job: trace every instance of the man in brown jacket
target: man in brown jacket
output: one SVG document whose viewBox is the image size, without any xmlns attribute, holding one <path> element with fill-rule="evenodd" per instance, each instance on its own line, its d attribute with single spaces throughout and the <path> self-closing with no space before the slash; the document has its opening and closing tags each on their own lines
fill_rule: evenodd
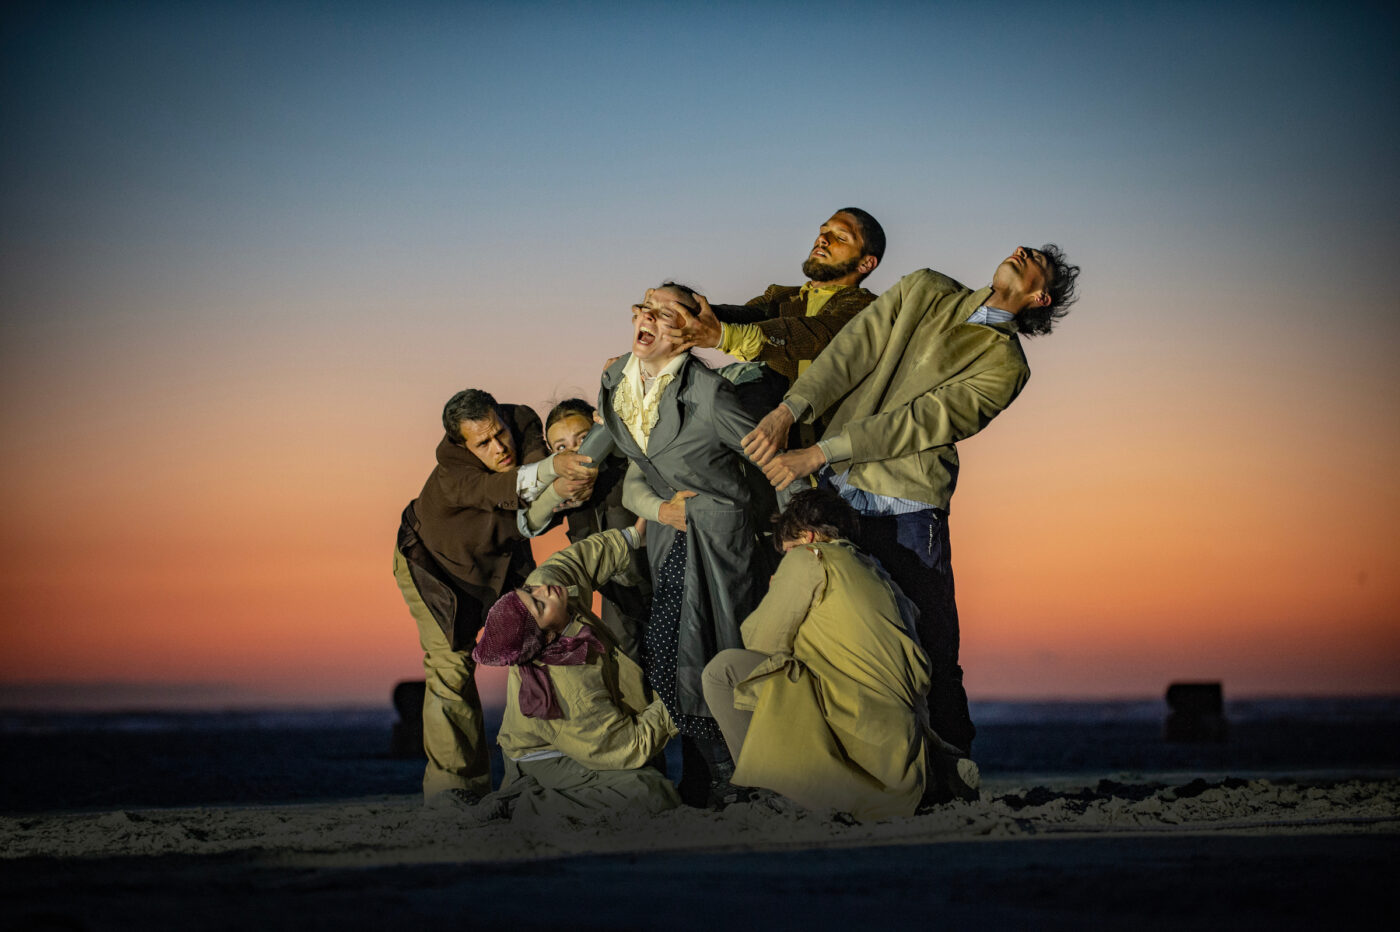
<svg viewBox="0 0 1400 932">
<path fill-rule="evenodd" d="M 425 798 L 449 789 L 479 796 L 490 791 L 489 761 L 483 715 L 469 655 L 487 610 L 503 592 L 518 587 L 535 566 L 528 541 L 519 526 L 518 511 L 551 482 L 565 498 L 589 493 L 594 473 L 581 465 L 587 459 L 568 452 L 547 459 L 539 417 L 529 406 L 500 404 L 487 392 L 470 389 L 454 394 L 443 410 L 444 435 L 436 450 L 437 464 L 419 495 L 403 512 L 394 557 L 394 575 L 420 633 L 426 686 L 423 708 L 424 747 L 428 760 L 423 781 Z"/>
<path fill-rule="evenodd" d="M 733 379 L 741 385 L 741 394 L 763 399 L 757 417 L 768 410 L 834 337 L 839 330 L 877 297 L 859 284 L 877 267 L 885 252 L 886 237 L 877 219 L 858 207 L 844 207 L 823 224 L 801 269 L 808 281 L 799 287 L 774 284 L 744 305 L 710 305 L 703 296 L 696 296 L 700 309 L 697 314 L 674 314 L 670 335 L 689 347 L 716 348 L 738 359 L 762 363 L 764 368 L 747 377 L 760 384 L 745 389 L 743 377 Z M 799 425 L 794 441 L 813 442 L 816 438 L 812 430 Z"/>
<path fill-rule="evenodd" d="M 876 556 L 919 609 L 918 631 L 932 664 L 931 723 L 942 738 L 967 753 L 974 736 L 958 661 L 959 632 L 950 561 L 947 515 L 959 468 L 955 443 L 978 432 L 1013 401 L 1030 375 L 1018 336 L 1047 334 L 1073 301 L 1079 268 L 1068 263 L 1059 248 L 1049 243 L 1039 249 L 1020 247 L 997 267 L 990 285 L 976 291 L 928 268 L 907 275 L 847 325 L 745 441 L 745 449 L 778 489 L 820 470 L 822 483 L 832 486 L 861 513 L 861 544 Z M 808 421 L 826 411 L 831 420 L 819 443 L 778 454 L 795 421 Z"/>
</svg>

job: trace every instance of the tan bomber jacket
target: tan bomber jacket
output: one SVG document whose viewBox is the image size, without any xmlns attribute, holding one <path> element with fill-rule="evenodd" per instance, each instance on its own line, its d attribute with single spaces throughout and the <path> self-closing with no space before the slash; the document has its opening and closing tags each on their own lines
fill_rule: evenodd
<svg viewBox="0 0 1400 932">
<path fill-rule="evenodd" d="M 1015 399 L 1031 374 L 1012 321 L 992 326 L 966 323 L 968 318 L 991 294 L 990 286 L 974 291 L 940 273 L 926 269 L 908 274 L 844 327 L 784 397 L 802 422 L 808 422 L 835 406 L 824 439 L 836 438 L 835 447 L 851 455 L 832 463 L 855 487 L 878 494 L 920 501 L 947 510 L 957 481 L 958 459 L 955 443 L 978 432 Z"/>
</svg>

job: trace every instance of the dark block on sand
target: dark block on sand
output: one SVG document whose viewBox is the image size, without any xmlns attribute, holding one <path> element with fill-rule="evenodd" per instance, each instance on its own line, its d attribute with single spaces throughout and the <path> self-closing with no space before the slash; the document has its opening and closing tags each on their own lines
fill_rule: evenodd
<svg viewBox="0 0 1400 932">
<path fill-rule="evenodd" d="M 392 700 L 399 718 L 392 728 L 390 756 L 396 758 L 424 758 L 422 715 L 422 710 L 425 694 L 425 680 L 399 682 L 392 692 Z"/>
<path fill-rule="evenodd" d="M 1225 741 L 1227 731 L 1223 708 L 1223 691 L 1220 683 L 1172 683 L 1165 694 L 1169 710 L 1165 723 L 1164 737 L 1167 742 L 1216 743 Z"/>
</svg>

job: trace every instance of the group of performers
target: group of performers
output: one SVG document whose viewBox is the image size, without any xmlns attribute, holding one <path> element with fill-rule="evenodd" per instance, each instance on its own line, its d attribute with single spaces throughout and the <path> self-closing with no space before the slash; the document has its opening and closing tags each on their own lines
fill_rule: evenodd
<svg viewBox="0 0 1400 932">
<path fill-rule="evenodd" d="M 675 281 L 649 289 L 631 309 L 631 351 L 606 365 L 595 407 L 578 398 L 556 404 L 543 425 L 527 405 L 503 404 L 477 388 L 456 393 L 445 406 L 436 467 L 402 516 L 393 565 L 424 650 L 425 798 L 470 807 L 482 818 L 631 808 L 654 812 L 681 804 L 718 807 L 747 799 L 882 819 L 977 793 L 972 724 L 963 687 L 947 521 L 958 470 L 956 442 L 978 432 L 1019 394 L 1030 374 L 1018 336 L 1049 333 L 1074 300 L 1078 271 L 1056 246 L 1019 247 L 996 267 L 989 286 L 974 290 L 930 269 L 912 272 L 879 297 L 859 286 L 885 255 L 885 234 L 873 216 L 845 207 L 823 224 L 802 268 L 805 285 L 771 287 L 744 306 L 718 305 Z M 509 667 L 506 710 L 499 734 L 506 779 L 492 792 L 483 716 L 473 677 L 476 663 Z M 564 521 L 570 545 L 535 568 L 528 541 Z M 678 787 L 665 777 L 662 751 L 679 736 L 683 765 Z M 714 347 L 741 361 L 713 369 L 689 350 Z"/>
</svg>

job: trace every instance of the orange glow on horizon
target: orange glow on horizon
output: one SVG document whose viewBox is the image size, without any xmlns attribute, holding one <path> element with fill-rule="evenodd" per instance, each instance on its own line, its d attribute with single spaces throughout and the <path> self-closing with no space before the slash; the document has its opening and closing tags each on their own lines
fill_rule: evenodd
<svg viewBox="0 0 1400 932">
<path fill-rule="evenodd" d="M 967 685 L 972 698 L 1159 694 L 1169 680 L 1205 676 L 1224 680 L 1228 692 L 1315 694 L 1400 692 L 1400 495 L 1386 471 L 1400 456 L 1397 434 L 1357 429 L 1330 437 L 1326 457 L 1303 457 L 1269 417 L 1224 418 L 1202 427 L 1193 407 L 1154 400 L 1133 409 L 1120 398 L 1102 399 L 1102 374 L 1076 369 L 1077 344 L 1059 336 L 1029 347 L 1035 376 L 1023 397 L 983 433 L 961 444 L 962 471 L 950 521 Z M 319 410 L 317 399 L 332 381 L 320 374 L 275 393 L 260 385 L 243 407 L 231 387 L 205 400 L 160 393 L 149 409 L 124 408 L 112 438 L 99 444 L 71 429 L 70 418 L 6 411 L 10 435 L 22 438 L 1 466 L 7 521 L 0 540 L 1 682 L 224 682 L 265 701 L 381 703 L 395 681 L 422 676 L 416 639 L 389 568 L 398 513 L 422 485 L 438 437 L 433 415 L 449 382 L 425 379 L 398 386 L 388 366 L 358 407 Z M 503 400 L 525 400 L 545 391 L 514 367 L 490 380 Z M 597 368 L 591 363 L 549 375 L 549 388 L 585 395 Z M 557 530 L 534 545 L 538 559 L 564 543 Z"/>
</svg>

